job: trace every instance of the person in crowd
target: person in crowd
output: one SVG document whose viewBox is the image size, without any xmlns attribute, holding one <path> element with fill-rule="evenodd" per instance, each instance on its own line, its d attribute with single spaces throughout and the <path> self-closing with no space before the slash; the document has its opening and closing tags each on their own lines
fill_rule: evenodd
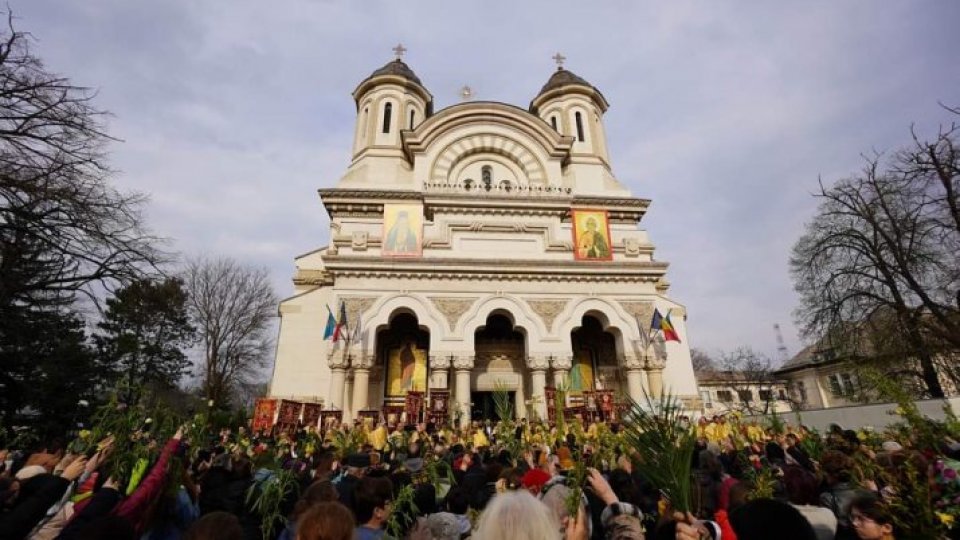
<svg viewBox="0 0 960 540">
<path fill-rule="evenodd" d="M 895 528 L 889 508 L 880 498 L 873 494 L 861 494 L 854 498 L 849 504 L 849 519 L 855 530 L 857 537 L 861 540 L 895 540 Z"/>
<path fill-rule="evenodd" d="M 229 512 L 219 511 L 215 511 L 205 515 L 195 522 L 185 534 L 182 540 L 242 540 L 244 537 L 244 532 L 237 517 Z"/>
<path fill-rule="evenodd" d="M 859 492 L 852 482 L 853 459 L 843 452 L 838 450 L 832 450 L 825 453 L 821 460 L 821 467 L 823 472 L 826 489 L 820 496 L 820 505 L 832 511 L 837 520 L 837 527 L 836 540 L 849 540 L 855 538 L 852 526 L 849 520 L 849 505 Z M 839 444 L 845 444 L 841 431 L 839 438 Z"/>
<path fill-rule="evenodd" d="M 356 489 L 353 495 L 354 509 L 357 525 L 355 532 L 357 540 L 377 540 L 385 538 L 385 527 L 389 518 L 393 496 L 393 486 L 389 478 L 383 477 L 376 477 L 366 476 L 357 483 Z"/>
<path fill-rule="evenodd" d="M 296 533 L 295 540 L 353 540 L 355 536 L 355 523 L 353 515 L 344 505 L 333 501 L 323 501 L 311 506 L 299 516 L 295 529 Z"/>
<path fill-rule="evenodd" d="M 521 540 L 557 540 L 561 525 L 552 512 L 541 502 L 525 491 L 520 490 L 499 494 L 492 499 L 481 516 L 475 533 L 471 538 L 475 540 L 503 540 L 507 538 Z"/>
</svg>

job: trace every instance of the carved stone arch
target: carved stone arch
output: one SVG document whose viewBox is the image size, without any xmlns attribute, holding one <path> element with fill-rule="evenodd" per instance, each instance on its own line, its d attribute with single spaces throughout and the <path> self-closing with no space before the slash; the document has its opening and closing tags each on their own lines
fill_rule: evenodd
<svg viewBox="0 0 960 540">
<path fill-rule="evenodd" d="M 478 153 L 487 153 L 500 155 L 514 162 L 523 172 L 523 177 L 531 183 L 538 183 L 545 184 L 547 180 L 546 170 L 545 166 L 530 148 L 515 138 L 496 133 L 472 133 L 450 143 L 439 152 L 430 169 L 429 178 L 435 182 L 448 182 L 454 180 L 449 177 L 451 172 L 460 161 Z"/>
<path fill-rule="evenodd" d="M 622 338 L 623 353 L 634 354 L 633 350 L 640 339 L 638 324 L 631 314 L 627 313 L 619 303 L 605 299 L 590 297 L 585 297 L 573 300 L 555 322 L 557 335 L 568 336 L 573 330 L 581 325 L 582 318 L 589 313 L 598 317 L 606 332 L 615 329 Z"/>
<path fill-rule="evenodd" d="M 397 313 L 408 312 L 416 315 L 419 325 L 427 328 L 434 342 L 444 339 L 447 335 L 444 327 L 445 319 L 443 315 L 437 311 L 431 302 L 425 298 L 418 296 L 406 294 L 396 294 L 394 295 L 385 295 L 374 305 L 372 310 L 368 310 L 369 318 L 363 320 L 363 331 L 362 335 L 363 345 L 366 350 L 374 350 L 377 330 L 388 325 L 390 321 Z"/>
<path fill-rule="evenodd" d="M 461 319 L 459 334 L 463 337 L 465 349 L 471 350 L 475 347 L 474 338 L 475 331 L 486 323 L 487 318 L 491 313 L 498 312 L 506 314 L 513 323 L 514 327 L 522 328 L 526 334 L 526 345 L 529 352 L 531 344 L 538 344 L 547 332 L 541 319 L 521 299 L 511 296 L 491 296 L 475 303 L 467 313 Z"/>
</svg>

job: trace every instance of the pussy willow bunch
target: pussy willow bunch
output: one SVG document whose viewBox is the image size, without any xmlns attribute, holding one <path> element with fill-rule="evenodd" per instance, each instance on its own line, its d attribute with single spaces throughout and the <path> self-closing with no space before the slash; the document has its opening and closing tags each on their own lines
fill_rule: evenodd
<svg viewBox="0 0 960 540">
<path fill-rule="evenodd" d="M 645 393 L 643 403 L 632 401 L 630 409 L 624 417 L 622 425 L 624 442 L 642 457 L 636 465 L 638 472 L 653 486 L 660 489 L 669 500 L 673 509 L 684 513 L 692 510 L 691 501 L 692 458 L 696 441 L 695 431 L 680 418 L 684 415 L 682 402 L 675 396 L 668 393 L 654 399 Z"/>
</svg>

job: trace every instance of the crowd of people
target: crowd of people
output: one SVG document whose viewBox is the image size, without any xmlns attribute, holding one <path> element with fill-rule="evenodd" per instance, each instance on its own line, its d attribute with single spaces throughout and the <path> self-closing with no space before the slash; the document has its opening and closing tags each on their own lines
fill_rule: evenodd
<svg viewBox="0 0 960 540">
<path fill-rule="evenodd" d="M 730 417 L 699 418 L 687 428 L 696 435 L 696 447 L 689 465 L 691 505 L 683 509 L 645 473 L 644 448 L 630 447 L 617 424 L 565 422 L 555 426 L 540 422 L 475 422 L 461 429 L 429 424 L 390 426 L 370 420 L 320 429 L 288 428 L 255 435 L 245 426 L 218 429 L 188 423 L 170 436 L 148 422 L 124 433 L 82 432 L 71 442 L 0 450 L 0 539 L 186 539 L 313 540 L 394 538 L 459 540 L 647 538 L 749 540 L 762 538 L 820 540 L 960 537 L 953 521 L 960 513 L 959 447 L 949 425 L 932 423 L 883 432 L 845 430 L 836 425 L 823 434 L 774 420 L 762 423 Z"/>
</svg>

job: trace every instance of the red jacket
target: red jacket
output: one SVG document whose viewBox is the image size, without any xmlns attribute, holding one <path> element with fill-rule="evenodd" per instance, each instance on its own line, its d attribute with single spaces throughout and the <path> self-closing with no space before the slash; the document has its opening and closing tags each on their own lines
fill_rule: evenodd
<svg viewBox="0 0 960 540">
<path fill-rule="evenodd" d="M 156 497 L 160 495 L 163 488 L 169 460 L 180 443 L 179 439 L 170 439 L 164 447 L 158 459 L 147 475 L 132 494 L 114 509 L 113 515 L 125 518 L 130 521 L 139 536 L 146 526 L 147 510 Z"/>
</svg>

